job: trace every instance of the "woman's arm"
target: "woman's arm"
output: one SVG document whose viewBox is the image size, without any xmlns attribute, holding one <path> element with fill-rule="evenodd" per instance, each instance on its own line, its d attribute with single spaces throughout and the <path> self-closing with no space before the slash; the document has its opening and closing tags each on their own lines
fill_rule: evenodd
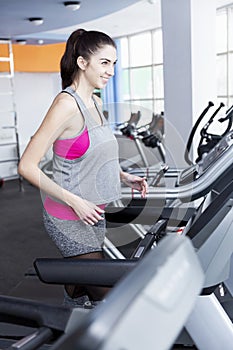
<svg viewBox="0 0 233 350">
<path fill-rule="evenodd" d="M 68 205 L 71 206 L 78 216 L 87 224 L 93 224 L 102 219 L 99 213 L 105 212 L 94 204 L 83 199 L 75 195 L 58 185 L 42 172 L 39 166 L 41 160 L 54 142 L 59 136 L 64 135 L 68 132 L 74 117 L 78 118 L 77 113 L 77 107 L 72 98 L 67 95 L 60 94 L 54 101 L 39 128 L 27 146 L 22 156 L 18 167 L 18 171 L 24 178 L 44 192 L 64 202 Z M 80 116 L 80 130 L 83 122 Z"/>
</svg>

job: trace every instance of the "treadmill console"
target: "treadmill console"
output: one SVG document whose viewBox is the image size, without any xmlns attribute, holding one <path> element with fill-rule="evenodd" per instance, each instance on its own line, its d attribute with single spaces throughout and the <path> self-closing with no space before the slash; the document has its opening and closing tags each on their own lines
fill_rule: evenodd
<svg viewBox="0 0 233 350">
<path fill-rule="evenodd" d="M 177 182 L 177 186 L 180 186 L 191 183 L 191 182 L 195 181 L 196 178 L 199 177 L 199 165 L 197 164 L 193 165 L 192 165 L 189 167 L 180 172 Z"/>
<path fill-rule="evenodd" d="M 179 177 L 177 181 L 177 186 L 181 186 L 190 183 L 194 181 L 206 172 L 219 158 L 223 156 L 223 155 L 233 144 L 233 131 L 231 131 L 226 135 L 225 135 L 213 149 L 198 163 L 191 166 L 183 170 L 179 175 Z"/>
<path fill-rule="evenodd" d="M 205 156 L 202 162 L 202 172 L 206 171 L 213 163 L 215 163 L 218 158 L 219 158 L 232 146 L 233 142 L 233 131 L 230 131 L 225 137 L 221 139 L 217 145 Z"/>
</svg>

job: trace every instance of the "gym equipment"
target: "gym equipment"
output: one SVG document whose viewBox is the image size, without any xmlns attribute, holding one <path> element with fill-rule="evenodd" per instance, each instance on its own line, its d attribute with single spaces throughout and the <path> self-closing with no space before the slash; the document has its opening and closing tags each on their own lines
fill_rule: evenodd
<svg viewBox="0 0 233 350">
<path fill-rule="evenodd" d="M 232 166 L 233 166 L 232 158 L 233 152 L 233 131 L 231 131 L 225 135 L 215 147 L 205 156 L 203 160 L 181 171 L 176 181 L 175 186 L 170 188 L 162 187 L 150 188 L 147 198 L 154 198 L 158 200 L 172 200 L 179 199 L 184 202 L 190 202 L 205 195 L 217 184 L 221 184 L 224 178 L 231 175 Z M 132 196 L 131 189 L 123 187 L 122 190 L 122 199 L 140 198 L 140 194 L 134 192 Z"/>
<path fill-rule="evenodd" d="M 184 229 L 179 235 L 187 236 L 191 239 L 204 270 L 205 276 L 204 288 L 212 288 L 208 291 L 212 291 L 229 276 L 229 270 L 230 258 L 233 251 L 233 239 L 231 233 L 233 226 L 233 181 L 211 199 L 211 193 L 207 200 L 209 204 L 205 203 L 200 207 L 198 213 L 191 218 Z M 138 263 L 138 259 L 147 252 L 151 248 L 148 244 L 148 236 L 147 239 L 141 241 L 135 252 L 133 259 L 110 260 L 82 259 L 83 260 L 72 259 L 68 261 L 63 259 L 39 258 L 35 260 L 34 265 L 40 280 L 46 283 L 65 284 L 87 284 L 113 286 L 123 274 L 127 273 Z M 161 232 L 166 224 L 166 221 L 162 220 L 154 225 L 154 232 Z M 177 236 L 177 233 L 170 232 L 165 235 Z M 149 230 L 149 237 L 153 230 Z"/>
<path fill-rule="evenodd" d="M 202 196 L 206 196 L 199 208 L 199 214 L 206 207 L 210 206 L 218 193 L 222 193 L 232 180 L 233 154 L 233 130 L 227 134 L 213 150 L 205 157 L 201 167 L 198 164 L 194 165 L 199 173 L 195 181 L 191 181 L 191 176 L 186 177 L 188 181 L 184 181 L 185 185 L 170 189 L 166 189 L 162 192 L 160 188 L 157 189 L 158 197 L 166 199 L 169 195 L 173 200 L 179 197 L 185 201 L 190 201 Z M 183 212 L 180 208 L 164 208 L 153 206 L 145 207 L 146 201 L 141 206 L 137 205 L 125 207 L 115 215 L 111 212 L 108 217 L 106 213 L 106 218 L 118 223 L 129 222 L 129 220 L 137 220 L 142 223 L 143 219 L 145 224 L 149 224 L 151 219 L 154 224 L 158 219 L 167 221 L 164 226 L 168 224 L 167 220 L 175 222 L 175 218 L 177 224 L 186 226 L 189 219 L 197 216 L 198 208 L 183 208 Z M 212 212 L 214 204 L 213 203 L 209 210 L 209 216 L 208 221 L 212 222 L 211 218 L 214 214 Z M 153 229 L 152 241 L 162 233 L 162 230 L 158 233 Z M 113 245 L 112 255 L 117 257 L 117 248 Z M 221 204 L 218 208 L 220 209 L 224 202 L 224 195 L 222 195 L 219 200 Z M 47 274 L 51 264 L 51 260 L 49 265 L 48 263 Z M 181 178 L 184 179 L 187 173 Z M 78 273 L 76 269 L 74 273 Z M 190 169 L 193 170 L 193 165 Z M 69 269 L 69 274 L 71 270 Z"/>
<path fill-rule="evenodd" d="M 208 337 L 209 333 L 216 344 L 210 348 L 218 350 L 221 343 L 224 349 L 230 349 L 228 345 L 233 343 L 233 331 L 231 322 L 229 317 L 213 294 L 218 285 L 228 279 L 230 271 L 230 260 L 233 249 L 232 229 L 233 221 L 233 211 L 232 207 L 233 203 L 233 186 L 232 171 L 233 163 L 232 158 L 233 146 L 233 131 L 230 131 L 208 154 L 200 164 L 195 164 L 179 176 L 180 185 L 174 188 L 168 189 L 155 188 L 157 197 L 167 199 L 167 198 L 174 199 L 179 198 L 183 201 L 189 202 L 205 195 L 205 197 L 197 212 L 185 227 L 183 233 L 190 236 L 196 249 L 205 273 L 205 277 L 204 288 L 207 295 L 203 296 L 197 307 L 198 312 L 194 312 L 188 323 L 187 328 L 189 334 L 200 350 L 208 348 L 207 346 L 208 342 L 214 342 Z M 202 313 L 208 308 L 208 322 L 206 327 L 202 325 L 202 320 L 207 316 Z M 80 283 L 81 278 L 78 275 L 78 262 L 75 268 L 76 279 L 73 283 Z M 215 325 L 220 322 L 222 326 L 217 333 Z M 141 208 L 135 207 L 132 209 L 137 211 Z M 120 261 L 124 266 L 124 260 Z M 95 269 L 98 263 L 95 262 Z M 104 280 L 100 281 L 103 285 Z M 72 283 L 71 279 L 68 283 Z M 82 265 L 82 270 L 85 270 Z"/>
<path fill-rule="evenodd" d="M 116 226 L 116 222 L 123 223 L 127 223 L 130 213 L 130 227 L 137 238 L 145 235 L 146 231 L 142 225 L 152 225 L 156 219 L 169 219 L 168 226 L 174 226 L 175 222 L 179 226 L 184 226 L 188 218 L 193 214 L 209 191 L 214 191 L 215 186 L 221 186 L 230 181 L 231 177 L 232 163 L 232 130 L 223 135 L 218 143 L 201 160 L 178 172 L 173 172 L 165 167 L 159 171 L 151 173 L 147 168 L 147 173 L 138 174 L 150 177 L 149 185 L 152 183 L 157 186 L 150 186 L 146 201 L 142 201 L 139 192 L 134 191 L 123 185 L 121 191 L 122 193 L 121 200 L 115 202 L 107 207 L 106 211 L 111 213 L 106 215 L 107 221 L 112 223 L 108 227 Z M 227 130 L 231 125 L 232 116 L 231 118 L 232 111 L 228 111 L 227 114 L 229 121 Z M 111 256 L 121 257 L 117 253 L 116 248 Z M 213 120 L 219 109 L 212 115 L 211 120 Z M 106 252 L 111 255 L 111 249 Z M 114 215 L 117 211 L 118 215 Z"/>
<path fill-rule="evenodd" d="M 203 287 L 202 296 L 198 297 L 198 301 L 185 326 L 189 335 L 196 345 L 201 350 L 208 349 L 211 343 L 211 349 L 216 350 L 222 346 L 225 349 L 231 349 L 233 341 L 233 326 L 227 313 L 221 305 L 213 293 L 219 285 L 229 278 L 230 270 L 230 261 L 233 250 L 233 239 L 232 235 L 233 225 L 233 181 L 231 181 L 223 190 L 213 197 L 210 193 L 206 201 L 210 204 L 205 203 L 199 209 L 199 213 L 193 217 L 187 225 L 179 237 L 183 237 L 187 236 L 191 239 L 202 266 L 205 276 Z M 66 283 L 90 284 L 111 286 L 118 282 L 120 273 L 123 276 L 133 269 L 133 261 L 136 267 L 139 260 L 113 260 L 112 266 L 107 261 L 105 269 L 104 262 L 78 260 L 66 262 L 62 259 L 39 259 L 35 261 L 35 266 L 40 279 L 47 283 L 64 283 L 64 278 Z M 142 251 L 148 251 L 148 247 L 144 245 L 142 241 L 137 251 L 139 258 Z M 173 233 L 167 233 L 168 236 L 159 241 L 158 245 L 164 241 L 167 237 L 178 237 Z M 178 344 L 183 344 L 183 333 L 177 341 Z M 149 251 L 156 251 L 157 247 Z M 180 261 L 181 266 L 184 261 Z M 205 319 L 206 323 L 202 324 Z M 146 258 L 147 254 L 142 260 Z"/>
<path fill-rule="evenodd" d="M 202 128 L 200 132 L 200 136 L 201 136 L 197 150 L 198 158 L 197 156 L 196 162 L 199 162 L 217 143 L 231 130 L 232 124 L 233 110 L 233 106 L 229 108 L 226 112 L 226 117 L 222 118 L 219 119 L 219 122 L 223 122 L 227 120 L 228 120 L 228 124 L 225 131 L 220 135 L 212 134 L 208 132 L 208 129 L 213 122 L 215 117 L 220 110 L 225 105 L 221 102 L 219 106 L 216 110 L 212 115 L 206 124 Z M 190 165 L 194 163 L 190 160 L 188 152 L 189 153 L 194 136 L 195 135 L 191 133 L 189 138 L 185 152 L 185 158 L 186 162 Z M 196 123 L 192 131 L 197 129 L 197 127 L 200 123 L 202 119 L 203 118 L 199 118 Z"/>
<path fill-rule="evenodd" d="M 151 187 L 146 200 L 142 200 L 137 192 L 132 192 L 129 188 L 122 187 L 122 199 L 114 204 L 114 206 L 109 205 L 106 209 L 106 217 L 109 227 L 114 224 L 114 227 L 121 226 L 126 223 L 147 225 L 151 225 L 160 219 L 168 220 L 167 227 L 171 226 L 174 230 L 186 225 L 187 221 L 196 213 L 199 207 L 209 193 L 213 195 L 216 191 L 221 192 L 224 188 L 232 179 L 233 161 L 233 131 L 229 131 L 220 141 L 199 163 L 192 165 L 180 172 L 175 184 L 171 187 Z M 145 235 L 147 231 L 141 231 L 140 238 Z M 117 257 L 115 248 L 112 254 Z M 135 233 L 138 239 L 139 234 Z"/>
<path fill-rule="evenodd" d="M 209 193 L 208 199 L 211 201 L 216 197 L 214 192 L 218 193 L 222 193 L 222 192 L 232 178 L 232 132 L 230 132 L 219 143 L 204 159 L 200 168 L 200 164 L 194 166 L 200 173 L 195 174 L 195 182 L 199 182 L 200 187 L 198 192 L 197 186 L 192 187 L 192 177 L 184 175 L 184 185 L 177 186 L 176 191 L 179 191 L 179 187 L 186 187 L 186 192 L 182 195 L 182 199 L 195 198 L 201 193 L 203 195 Z M 219 339 L 223 340 L 224 348 L 228 349 L 229 339 L 231 339 L 230 344 L 232 344 L 232 338 L 231 338 L 232 330 L 229 326 L 229 321 L 226 314 L 219 312 L 220 308 L 220 306 L 213 297 L 213 294 L 203 300 L 208 300 L 202 307 L 203 310 L 205 305 L 210 304 L 213 313 L 211 319 L 219 320 L 220 316 L 219 313 L 223 315 L 225 320 L 222 324 L 227 326 L 224 333 L 218 334 Z M 227 210 L 232 207 L 232 198 L 228 198 L 227 204 L 223 206 L 221 205 L 220 215 L 227 218 L 229 224 L 232 224 L 232 212 L 230 209 L 230 215 Z M 224 260 L 223 268 L 216 272 L 220 273 L 215 279 L 214 283 L 219 282 L 219 276 L 224 282 L 224 278 L 227 278 L 227 265 L 229 266 L 228 261 Z M 223 249 L 222 238 L 222 232 L 223 226 L 220 225 L 220 229 L 216 231 L 217 233 L 217 244 L 215 248 L 219 248 Z M 216 214 L 212 213 L 213 207 L 210 207 L 210 226 L 221 223 Z M 224 241 L 228 249 L 231 249 L 230 243 L 230 227 L 227 231 L 226 238 Z M 191 334 L 193 327 L 197 324 L 193 315 L 193 322 L 189 321 L 189 333 Z M 215 249 L 216 254 L 215 258 L 220 257 L 219 261 L 222 261 L 222 255 Z M 206 248 L 208 246 L 203 243 L 203 252 L 205 248 L 207 252 L 212 250 Z M 205 201 L 203 207 L 208 208 L 208 201 Z M 228 252 L 225 256 L 229 261 L 230 250 Z M 224 195 L 220 198 L 227 198 L 227 193 L 223 191 Z M 207 242 L 210 242 L 210 249 L 213 243 L 212 238 Z M 197 347 L 200 349 L 205 349 L 206 344 L 202 345 L 204 347 Z M 206 233 L 206 229 L 202 228 L 202 233 Z M 204 286 L 210 287 L 212 285 L 210 284 Z M 189 186 L 189 197 L 187 194 Z M 199 339 L 194 341 L 196 342 L 201 341 Z M 167 198 L 163 193 L 163 198 Z M 214 261 L 213 256 L 210 261 Z M 214 273 L 215 269 L 210 270 Z M 209 269 L 210 263 L 207 265 Z M 224 270 L 224 274 L 222 274 L 222 270 Z M 211 277 L 211 273 L 207 275 Z M 207 327 L 211 327 L 209 323 Z M 229 335 L 225 334 L 229 331 Z M 229 191 L 232 191 L 231 187 Z M 199 321 L 201 319 L 199 315 Z M 213 190 L 213 184 L 214 186 L 214 191 Z M 190 194 L 190 189 L 191 191 L 191 197 Z M 203 302 L 202 298 L 201 305 Z M 215 329 L 215 334 L 217 334 Z M 202 181 L 198 180 L 202 179 Z M 227 341 L 223 339 L 227 339 Z"/>
<path fill-rule="evenodd" d="M 161 117 L 163 120 L 163 114 L 159 115 L 153 113 L 151 122 L 138 128 L 137 125 L 139 118 L 138 118 L 136 123 L 130 119 L 128 122 L 117 126 L 117 129 L 121 131 L 122 134 L 134 141 L 137 148 L 139 154 L 142 160 L 143 166 L 149 167 L 149 163 L 142 147 L 141 142 L 146 146 L 152 148 L 157 148 L 161 159 L 159 160 L 163 163 L 165 163 L 165 152 L 163 144 L 163 135 L 158 135 L 156 127 L 158 121 Z M 125 168 L 124 171 L 128 171 L 131 169 Z M 141 113 L 140 116 L 141 118 Z"/>
<path fill-rule="evenodd" d="M 217 285 L 229 278 L 230 272 L 230 262 L 233 249 L 233 241 L 232 237 L 233 223 L 233 180 L 221 193 L 217 195 L 207 208 L 203 212 L 186 233 L 190 237 L 200 259 L 205 275 L 204 287 L 206 288 L 206 295 L 199 297 L 194 310 L 185 326 L 199 350 L 210 348 L 216 350 L 222 347 L 231 350 L 233 342 L 233 332 L 232 315 L 227 314 L 227 309 L 224 309 L 213 293 Z M 197 230 L 199 234 L 195 234 Z"/>
<path fill-rule="evenodd" d="M 187 319 L 194 305 L 196 299 L 202 287 L 203 279 L 203 272 L 190 240 L 186 237 L 167 237 L 159 243 L 156 249 L 152 250 L 137 265 L 108 295 L 105 301 L 97 306 L 93 311 L 79 308 L 72 309 L 44 304 L 33 301 L 3 296 L 0 297 L 0 321 L 20 325 L 38 327 L 39 329 L 33 329 L 31 334 L 27 332 L 26 336 L 18 342 L 12 344 L 8 349 L 32 350 L 48 342 L 53 344 L 50 348 L 54 350 L 72 349 L 99 350 L 109 349 L 114 350 L 126 348 L 130 350 L 149 349 L 167 350 L 171 347 Z"/>
<path fill-rule="evenodd" d="M 224 105 L 222 102 L 219 106 L 214 112 L 209 119 L 201 129 L 200 132 L 200 140 L 197 148 L 197 152 L 198 156 L 195 162 L 191 161 L 189 153 L 190 153 L 191 147 L 199 126 L 200 124 L 211 107 L 214 106 L 214 103 L 210 101 L 197 120 L 192 129 L 188 139 L 184 154 L 184 158 L 189 166 L 201 161 L 204 156 L 231 130 L 232 124 L 233 110 L 233 106 L 229 108 L 226 112 L 226 116 L 219 119 L 218 121 L 222 123 L 228 120 L 228 123 L 224 132 L 220 135 L 212 134 L 208 132 L 208 129 L 213 122 L 216 116 Z M 151 168 L 145 169 L 134 169 L 128 170 L 132 173 L 137 174 L 141 176 L 147 176 L 147 178 L 152 178 L 152 181 L 150 182 L 150 186 L 154 186 L 154 181 L 157 186 L 158 182 L 156 179 L 157 175 L 159 176 L 158 172 L 163 172 L 162 176 L 171 178 L 173 177 L 177 177 L 183 169 L 170 169 L 167 165 L 166 167 L 162 162 L 160 170 Z"/>
</svg>

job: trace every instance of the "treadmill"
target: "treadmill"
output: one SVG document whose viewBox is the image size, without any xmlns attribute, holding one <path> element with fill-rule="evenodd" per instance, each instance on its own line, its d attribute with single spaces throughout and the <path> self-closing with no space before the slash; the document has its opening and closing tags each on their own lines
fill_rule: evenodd
<svg viewBox="0 0 233 350">
<path fill-rule="evenodd" d="M 167 237 L 159 243 L 156 249 L 151 251 L 115 287 L 108 295 L 105 301 L 92 310 L 80 308 L 71 308 L 52 305 L 30 300 L 4 296 L 0 296 L 0 314 L 1 330 L 4 325 L 15 325 L 16 330 L 22 325 L 21 338 L 17 341 L 11 334 L 11 339 L 0 339 L 0 346 L 12 350 L 18 349 L 23 350 L 45 349 L 58 350 L 76 349 L 81 350 L 117 350 L 122 349 L 135 350 L 148 349 L 169 350 L 173 344 L 192 310 L 203 284 L 204 276 L 203 271 L 191 242 L 187 237 L 174 237 Z"/>
</svg>

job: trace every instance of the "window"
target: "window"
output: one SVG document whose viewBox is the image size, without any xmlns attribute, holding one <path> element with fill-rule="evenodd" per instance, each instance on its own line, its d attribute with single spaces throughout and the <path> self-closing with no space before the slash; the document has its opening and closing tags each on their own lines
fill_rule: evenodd
<svg viewBox="0 0 233 350">
<path fill-rule="evenodd" d="M 130 112 L 136 112 L 141 109 L 142 115 L 142 124 L 145 124 L 151 121 L 153 112 L 157 114 L 162 112 L 164 108 L 163 68 L 162 30 L 159 28 L 152 31 L 148 31 L 138 34 L 120 38 L 121 66 L 122 70 L 121 74 L 122 80 L 122 95 L 123 103 L 128 104 Z"/>
<path fill-rule="evenodd" d="M 232 78 L 233 70 L 233 7 L 226 7 L 217 11 L 217 28 L 216 32 L 217 52 L 217 93 L 219 101 L 223 102 L 227 107 L 231 106 L 233 102 L 233 82 Z"/>
<path fill-rule="evenodd" d="M 156 28 L 156 29 L 133 35 L 124 37 L 119 39 L 121 50 L 121 62 L 122 96 L 123 103 L 128 103 L 128 109 L 134 112 L 141 108 L 148 109 L 148 115 L 161 113 L 164 109 L 164 92 L 163 69 L 163 47 L 162 28 Z M 217 10 L 216 23 L 217 85 L 217 98 L 228 107 L 232 106 L 233 100 L 233 5 Z M 145 123 L 149 121 L 143 120 Z"/>
<path fill-rule="evenodd" d="M 152 56 L 151 37 L 151 33 L 149 32 L 145 32 L 147 33 L 144 33 L 132 36 L 129 37 L 129 56 L 130 66 L 133 67 L 143 66 L 152 64 Z"/>
</svg>

